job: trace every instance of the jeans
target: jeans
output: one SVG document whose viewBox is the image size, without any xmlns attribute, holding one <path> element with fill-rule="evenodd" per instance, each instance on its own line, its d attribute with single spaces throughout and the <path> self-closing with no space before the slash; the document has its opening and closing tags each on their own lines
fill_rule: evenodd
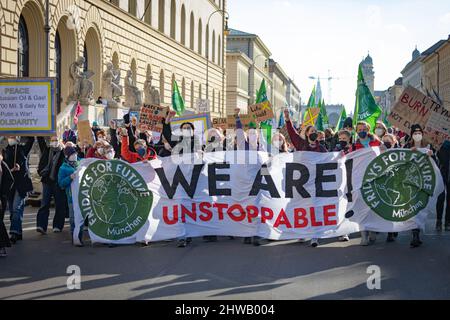
<svg viewBox="0 0 450 320">
<path fill-rule="evenodd" d="M 50 212 L 50 205 L 52 197 L 55 199 L 55 215 L 53 221 L 53 229 L 57 228 L 63 230 L 67 210 L 67 200 L 66 196 L 65 191 L 60 188 L 56 183 L 43 183 L 43 195 L 42 199 L 41 206 L 37 214 L 37 227 L 41 228 L 45 231 L 47 231 L 49 214 Z"/>
<path fill-rule="evenodd" d="M 9 210 L 11 214 L 11 220 L 10 233 L 13 234 L 22 235 L 22 226 L 23 216 L 25 204 L 25 197 L 22 197 L 16 190 L 14 196 L 10 199 L 9 200 Z"/>
</svg>

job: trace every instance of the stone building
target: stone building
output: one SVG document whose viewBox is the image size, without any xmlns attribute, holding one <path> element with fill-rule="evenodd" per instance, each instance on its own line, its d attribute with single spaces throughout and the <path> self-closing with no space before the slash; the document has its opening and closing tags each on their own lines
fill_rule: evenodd
<svg viewBox="0 0 450 320">
<path fill-rule="evenodd" d="M 369 53 L 366 58 L 362 60 L 361 64 L 364 78 L 367 85 L 372 93 L 373 95 L 374 93 L 375 75 L 374 70 L 374 66 L 372 57 L 371 57 Z"/>
<path fill-rule="evenodd" d="M 211 112 L 214 117 L 225 113 L 225 58 L 226 42 L 224 33 L 226 22 L 226 0 L 49 0 L 49 45 L 48 76 L 57 78 L 57 106 L 60 122 L 70 114 L 70 96 L 69 67 L 79 57 L 85 57 L 84 70 L 92 70 L 93 95 L 96 100 L 102 93 L 102 76 L 106 69 L 108 63 L 112 63 L 114 70 L 120 73 L 120 85 L 124 86 L 125 75 L 131 70 L 130 80 L 141 92 L 147 80 L 152 78 L 155 89 L 159 90 L 161 103 L 167 105 L 171 103 L 172 83 L 176 79 L 188 110 L 194 110 L 196 100 L 201 98 L 210 100 Z M 1 45 L 0 58 L 0 77 L 46 77 L 46 63 L 45 0 L 1 0 L 0 5 L 0 41 Z M 206 83 L 207 65 L 209 70 L 209 91 Z"/>
<path fill-rule="evenodd" d="M 279 63 L 272 59 L 269 59 L 269 72 L 272 82 L 272 93 L 271 97 L 269 97 L 275 117 L 278 123 L 282 111 L 287 107 L 287 89 L 289 85 L 289 78 L 285 72 L 282 68 Z"/>
</svg>

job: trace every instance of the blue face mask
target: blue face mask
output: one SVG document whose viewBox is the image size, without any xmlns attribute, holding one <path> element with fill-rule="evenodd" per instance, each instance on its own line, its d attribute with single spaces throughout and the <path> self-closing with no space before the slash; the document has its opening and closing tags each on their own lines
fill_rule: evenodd
<svg viewBox="0 0 450 320">
<path fill-rule="evenodd" d="M 137 150 L 137 154 L 138 153 L 140 157 L 144 157 L 146 154 L 146 149 L 142 148 L 140 148 Z"/>
<path fill-rule="evenodd" d="M 360 132 L 359 131 L 358 136 L 362 139 L 366 139 L 368 135 L 368 133 L 364 131 Z"/>
</svg>

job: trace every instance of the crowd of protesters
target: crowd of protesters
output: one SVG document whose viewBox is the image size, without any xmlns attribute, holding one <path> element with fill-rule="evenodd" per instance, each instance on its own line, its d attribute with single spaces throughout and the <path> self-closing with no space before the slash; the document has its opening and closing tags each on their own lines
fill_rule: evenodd
<svg viewBox="0 0 450 320">
<path fill-rule="evenodd" d="M 40 154 L 38 170 L 42 185 L 42 198 L 40 207 L 37 212 L 36 231 L 43 235 L 47 235 L 51 201 L 55 203 L 55 212 L 52 224 L 52 231 L 60 234 L 63 230 L 66 218 L 69 218 L 71 233 L 75 230 L 71 190 L 71 185 L 80 160 L 86 158 L 93 158 L 105 160 L 121 159 L 130 163 L 145 162 L 179 153 L 212 152 L 222 150 L 242 150 L 265 151 L 272 153 L 285 153 L 297 151 L 304 151 L 324 153 L 329 152 L 339 152 L 344 155 L 365 148 L 380 147 L 382 151 L 394 148 L 406 148 L 411 149 L 428 148 L 428 154 L 439 165 L 447 190 L 450 183 L 450 141 L 445 141 L 437 151 L 425 142 L 423 129 L 417 124 L 411 126 L 411 132 L 405 133 L 385 126 L 382 122 L 378 122 L 374 131 L 367 122 L 354 123 L 353 119 L 349 118 L 345 120 L 342 130 L 334 132 L 330 127 L 323 132 L 312 126 L 294 127 L 288 111 L 284 112 L 288 137 L 278 132 L 272 135 L 270 145 L 264 139 L 264 134 L 257 125 L 251 124 L 245 129 L 236 108 L 236 130 L 233 136 L 218 128 L 209 129 L 206 134 L 206 140 L 202 144 L 202 138 L 196 135 L 194 125 L 189 122 L 183 123 L 176 131 L 171 124 L 174 113 L 170 113 L 162 122 L 163 127 L 161 137 L 155 142 L 151 131 L 139 131 L 136 118 L 129 114 L 124 117 L 124 124 L 119 127 L 115 121 L 110 121 L 108 129 L 101 129 L 95 121 L 92 126 L 93 145 L 78 139 L 77 132 L 67 126 L 61 137 L 55 135 L 47 139 L 41 137 L 37 138 Z M 23 239 L 22 223 L 26 197 L 33 189 L 28 160 L 35 138 L 8 136 L 7 140 L 8 144 L 0 154 L 0 256 L 6 256 L 6 248 Z M 445 192 L 438 197 L 436 231 L 450 231 L 450 194 Z M 361 231 L 361 245 L 366 246 L 375 243 L 377 232 Z M 421 246 L 420 229 L 412 231 L 411 247 L 415 248 Z M 4 215 L 8 208 L 11 222 L 9 236 L 4 224 Z M 190 238 L 182 237 L 176 240 L 179 247 L 185 247 L 191 242 Z M 244 243 L 259 246 L 261 238 L 244 238 Z M 74 246 L 83 246 L 83 229 L 73 242 Z M 387 242 L 394 242 L 399 234 L 388 233 Z M 217 236 L 204 236 L 204 241 L 217 242 Z M 319 239 L 311 239 L 311 246 L 316 247 L 320 245 Z M 349 241 L 349 235 L 344 235 L 338 240 Z"/>
</svg>

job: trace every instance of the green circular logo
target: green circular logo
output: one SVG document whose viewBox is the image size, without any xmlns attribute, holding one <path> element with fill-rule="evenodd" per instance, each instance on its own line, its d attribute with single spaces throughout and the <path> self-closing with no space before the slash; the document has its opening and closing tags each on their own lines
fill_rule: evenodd
<svg viewBox="0 0 450 320">
<path fill-rule="evenodd" d="M 110 240 L 120 240 L 134 235 L 138 230 L 144 226 L 148 219 L 152 205 L 153 200 L 153 196 L 141 175 L 129 165 L 121 161 L 115 160 L 109 161 L 97 161 L 91 164 L 86 168 L 80 181 L 79 194 L 78 198 L 80 209 L 84 218 L 88 217 L 90 230 L 99 237 Z"/>
<path fill-rule="evenodd" d="M 369 207 L 377 214 L 384 219 L 393 222 L 401 222 L 406 221 L 414 217 L 427 206 L 430 197 L 433 195 L 436 183 L 435 171 L 433 167 L 431 158 L 427 155 L 417 151 L 413 152 L 408 150 L 392 150 L 382 154 L 372 161 L 367 168 L 365 173 L 361 191 L 364 200 Z"/>
</svg>

